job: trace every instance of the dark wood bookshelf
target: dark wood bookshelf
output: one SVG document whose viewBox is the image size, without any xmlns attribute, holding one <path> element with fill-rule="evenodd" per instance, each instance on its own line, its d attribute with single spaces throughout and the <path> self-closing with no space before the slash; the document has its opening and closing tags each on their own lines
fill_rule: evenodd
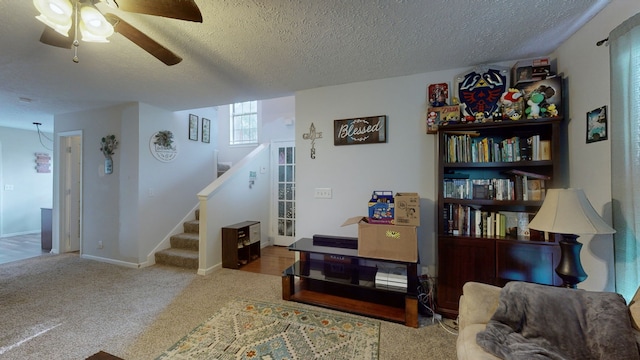
<svg viewBox="0 0 640 360">
<path fill-rule="evenodd" d="M 518 199 L 498 200 L 490 198 L 455 198 L 445 197 L 445 179 L 452 179 L 490 179 L 494 178 L 507 179 L 512 177 L 507 172 L 514 169 L 549 176 L 545 183 L 546 189 L 566 186 L 566 168 L 567 164 L 566 143 L 566 125 L 562 117 L 539 119 L 449 125 L 438 128 L 438 233 L 437 237 L 438 261 L 438 276 L 436 296 L 437 311 L 444 316 L 454 318 L 458 315 L 458 306 L 463 284 L 472 281 L 502 286 L 509 281 L 525 281 L 560 286 L 561 280 L 554 272 L 560 257 L 560 249 L 553 235 L 548 242 L 527 240 L 513 236 L 506 236 L 479 234 L 450 233 L 448 227 L 451 223 L 444 216 L 451 216 L 446 209 L 452 206 L 462 206 L 484 211 L 497 213 L 501 211 L 535 213 L 542 204 L 543 200 L 526 200 Z M 495 143 L 513 137 L 525 138 L 535 135 L 550 143 L 551 160 L 520 160 L 514 156 L 514 161 L 460 162 L 450 162 L 448 138 L 471 133 L 474 139 L 490 138 Z"/>
</svg>

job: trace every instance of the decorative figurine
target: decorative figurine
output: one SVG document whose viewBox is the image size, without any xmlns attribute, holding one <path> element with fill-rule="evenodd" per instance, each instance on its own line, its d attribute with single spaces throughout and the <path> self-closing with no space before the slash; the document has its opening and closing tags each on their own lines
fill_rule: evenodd
<svg viewBox="0 0 640 360">
<path fill-rule="evenodd" d="M 500 100 L 503 108 L 502 113 L 504 119 L 518 120 L 522 117 L 523 111 L 523 95 L 521 91 L 517 89 L 513 88 L 509 88 L 506 92 L 503 93 Z"/>
</svg>

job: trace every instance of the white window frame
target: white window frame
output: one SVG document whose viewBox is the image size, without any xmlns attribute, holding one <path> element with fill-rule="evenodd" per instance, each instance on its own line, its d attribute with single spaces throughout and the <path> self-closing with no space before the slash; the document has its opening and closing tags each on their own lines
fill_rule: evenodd
<svg viewBox="0 0 640 360">
<path fill-rule="evenodd" d="M 257 145 L 259 142 L 259 123 L 260 101 L 250 101 L 232 104 L 229 105 L 229 128 L 230 132 L 229 141 L 229 146 L 236 146 Z M 236 139 L 236 118 L 240 117 L 253 117 L 254 124 L 250 124 L 245 128 L 250 130 L 252 129 L 251 125 L 255 126 L 255 138 L 243 139 Z M 234 107 L 241 106 L 244 108 L 238 113 L 234 113 Z M 255 102 L 254 106 L 250 105 Z"/>
</svg>

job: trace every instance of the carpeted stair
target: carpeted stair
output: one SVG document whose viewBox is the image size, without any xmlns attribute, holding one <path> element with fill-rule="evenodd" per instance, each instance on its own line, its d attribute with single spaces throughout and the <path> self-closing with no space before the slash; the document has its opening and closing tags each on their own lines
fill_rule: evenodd
<svg viewBox="0 0 640 360">
<path fill-rule="evenodd" d="M 189 221 L 183 223 L 184 232 L 171 236 L 170 240 L 171 248 L 160 251 L 155 254 L 155 260 L 156 264 L 161 264 L 193 269 L 197 269 L 199 265 L 199 210 L 195 211 L 196 219 Z"/>
</svg>

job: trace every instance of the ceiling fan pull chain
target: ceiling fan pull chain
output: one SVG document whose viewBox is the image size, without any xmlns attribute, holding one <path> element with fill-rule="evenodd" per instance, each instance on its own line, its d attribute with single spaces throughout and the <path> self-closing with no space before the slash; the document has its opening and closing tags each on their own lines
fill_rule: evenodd
<svg viewBox="0 0 640 360">
<path fill-rule="evenodd" d="M 73 59 L 72 59 L 74 63 L 79 63 L 79 59 L 77 53 L 79 44 L 78 37 L 78 9 L 79 5 L 77 0 L 75 3 L 75 13 L 74 34 L 74 39 L 73 43 L 74 49 L 74 55 Z"/>
</svg>

